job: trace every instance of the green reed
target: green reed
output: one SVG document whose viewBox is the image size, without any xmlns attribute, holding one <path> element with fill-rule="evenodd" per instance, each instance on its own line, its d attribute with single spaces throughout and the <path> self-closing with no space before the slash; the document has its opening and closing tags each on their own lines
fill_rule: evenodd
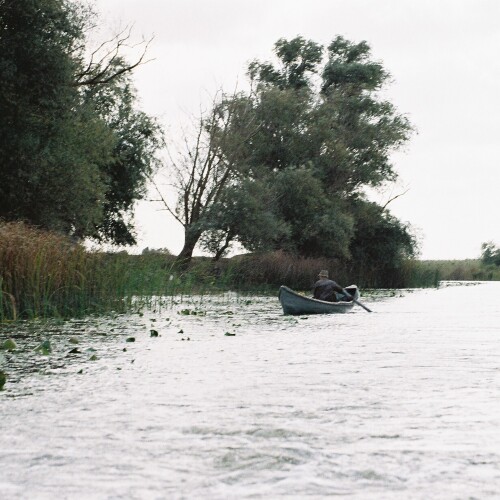
<svg viewBox="0 0 500 500">
<path fill-rule="evenodd" d="M 320 269 L 328 269 L 332 277 L 343 285 L 354 283 L 363 288 L 397 288 L 437 286 L 440 280 L 489 280 L 500 279 L 500 268 L 482 265 L 479 260 L 461 261 L 405 261 L 391 268 L 375 269 L 343 264 L 333 259 L 306 259 L 279 252 L 239 256 L 215 262 L 208 258 L 195 258 L 187 269 L 176 267 L 174 256 L 158 253 L 131 255 L 125 253 L 88 252 L 81 246 L 60 235 L 40 230 L 21 223 L 0 223 L 0 321 L 24 318 L 73 317 L 94 313 L 161 308 L 194 296 L 201 302 L 210 294 L 233 290 L 242 293 L 275 293 L 281 283 L 301 291 L 309 289 Z"/>
</svg>

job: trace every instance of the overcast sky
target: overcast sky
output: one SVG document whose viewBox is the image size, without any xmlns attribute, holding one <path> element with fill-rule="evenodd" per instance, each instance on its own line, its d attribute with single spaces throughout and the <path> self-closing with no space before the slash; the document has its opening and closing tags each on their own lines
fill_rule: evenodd
<svg viewBox="0 0 500 500">
<path fill-rule="evenodd" d="M 95 0 L 105 25 L 111 30 L 133 22 L 136 37 L 156 35 L 149 53 L 155 60 L 136 70 L 135 79 L 143 110 L 159 118 L 168 130 L 175 131 L 186 118 L 186 113 L 196 113 L 219 86 L 229 90 L 244 88 L 246 64 L 253 59 L 270 60 L 274 43 L 281 37 L 290 38 L 300 35 L 326 45 L 338 34 L 356 42 L 366 40 L 371 45 L 373 58 L 381 61 L 393 77 L 386 94 L 402 113 L 407 115 L 418 130 L 404 151 L 393 155 L 400 181 L 391 192 L 379 193 L 378 201 L 384 202 L 390 197 L 408 189 L 407 193 L 390 204 L 391 212 L 402 220 L 411 223 L 421 237 L 421 257 L 425 259 L 458 259 L 479 257 L 481 243 L 492 240 L 500 245 L 500 54 L 500 0 Z M 141 202 L 136 211 L 140 247 L 166 247 L 176 254 L 182 248 L 183 236 L 181 227 L 151 203 Z"/>
</svg>

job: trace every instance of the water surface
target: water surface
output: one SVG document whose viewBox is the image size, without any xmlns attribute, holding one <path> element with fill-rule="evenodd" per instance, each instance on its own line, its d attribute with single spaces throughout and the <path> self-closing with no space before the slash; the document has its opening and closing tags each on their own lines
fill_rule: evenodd
<svg viewBox="0 0 500 500">
<path fill-rule="evenodd" d="M 224 297 L 194 298 L 137 315 L 120 315 L 60 323 L 30 324 L 0 327 L 0 339 L 14 335 L 21 351 L 4 355 L 3 364 L 10 377 L 0 396 L 0 498 L 156 499 L 165 498 L 322 498 L 335 495 L 352 498 L 496 498 L 500 488 L 500 282 L 398 293 L 394 296 L 365 300 L 373 315 L 356 306 L 349 314 L 285 318 L 275 297 Z M 42 339 L 50 337 L 54 351 L 49 356 L 31 351 Z M 70 344 L 69 337 L 78 337 L 79 344 Z M 160 336 L 149 336 L 153 328 Z"/>
</svg>

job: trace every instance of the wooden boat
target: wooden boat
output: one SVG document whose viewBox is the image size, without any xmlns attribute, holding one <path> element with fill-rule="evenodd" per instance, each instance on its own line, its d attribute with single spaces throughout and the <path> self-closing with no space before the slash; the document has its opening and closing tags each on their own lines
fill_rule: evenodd
<svg viewBox="0 0 500 500">
<path fill-rule="evenodd" d="M 330 302 L 314 299 L 300 294 L 285 286 L 281 286 L 279 290 L 279 300 L 282 306 L 285 315 L 325 314 L 340 313 L 344 313 L 349 312 L 352 308 L 355 302 L 338 301 L 340 302 Z M 356 285 L 352 285 L 344 289 L 353 296 L 356 301 L 359 297 L 359 292 Z"/>
</svg>

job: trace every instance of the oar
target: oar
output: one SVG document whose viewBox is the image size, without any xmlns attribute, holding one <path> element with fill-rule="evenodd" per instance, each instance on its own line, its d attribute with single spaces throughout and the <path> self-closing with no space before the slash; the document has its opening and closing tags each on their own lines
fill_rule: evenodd
<svg viewBox="0 0 500 500">
<path fill-rule="evenodd" d="M 352 299 L 354 303 L 355 303 L 364 309 L 368 312 L 372 312 L 370 309 L 357 300 L 345 289 L 343 289 L 343 293 L 348 297 Z"/>
</svg>

